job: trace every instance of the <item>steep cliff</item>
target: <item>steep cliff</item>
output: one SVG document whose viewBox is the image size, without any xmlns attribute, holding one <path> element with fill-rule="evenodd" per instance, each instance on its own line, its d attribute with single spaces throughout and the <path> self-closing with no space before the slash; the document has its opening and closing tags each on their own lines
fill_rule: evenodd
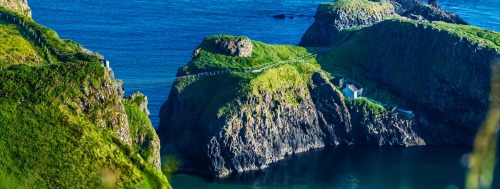
<svg viewBox="0 0 500 189">
<path fill-rule="evenodd" d="M 169 157 L 176 157 L 182 161 L 181 170 L 194 171 L 219 176 L 225 176 L 231 173 L 265 168 L 271 163 L 290 155 L 329 145 L 350 145 L 354 144 L 397 145 L 408 146 L 426 144 L 416 134 L 413 120 L 398 116 L 383 108 L 376 108 L 371 102 L 358 100 L 346 102 L 343 96 L 321 71 L 313 58 L 305 58 L 305 60 L 288 63 L 278 64 L 265 70 L 241 71 L 212 76 L 185 78 L 176 81 L 167 100 L 161 110 L 160 117 L 161 121 L 158 133 L 162 143 L 162 155 Z M 179 76 L 189 73 L 203 72 L 201 65 L 216 71 L 218 65 L 225 63 L 220 69 L 251 62 L 257 68 L 261 65 L 269 65 L 268 61 L 299 60 L 309 53 L 302 47 L 268 45 L 253 41 L 253 55 L 249 57 L 234 57 L 214 52 L 208 47 L 201 45 L 199 53 L 189 64 L 179 70 Z M 201 61 L 217 56 L 218 62 Z"/>
<path fill-rule="evenodd" d="M 445 143 L 471 144 L 475 133 L 487 113 L 492 75 L 500 74 L 498 70 L 493 68 L 495 64 L 499 64 L 500 34 L 471 26 L 450 24 L 441 22 L 431 23 L 421 22 L 402 19 L 393 19 L 384 21 L 366 28 L 341 32 L 333 44 L 334 47 L 320 55 L 317 59 L 324 69 L 328 71 L 350 75 L 356 69 L 355 76 L 358 81 L 373 89 L 377 87 L 387 90 L 401 100 L 400 104 L 404 104 L 417 112 L 417 119 L 420 130 L 426 143 L 438 144 Z"/>
<path fill-rule="evenodd" d="M 435 0 L 429 0 L 428 4 L 425 3 L 419 0 L 371 0 L 377 2 L 384 2 L 392 4 L 394 6 L 396 13 L 405 17 L 418 20 L 436 21 L 440 21 L 457 24 L 462 24 L 466 25 L 467 23 L 458 16 L 457 14 L 443 10 Z"/>
<path fill-rule="evenodd" d="M 140 111 L 137 95 L 125 100 L 117 89 L 119 82 L 115 81 L 111 69 L 103 67 L 95 54 L 83 51 L 81 46 L 68 40 L 60 40 L 54 31 L 39 25 L 27 17 L 0 6 L 0 31 L 3 43 L 0 47 L 0 105 L 0 188 L 66 188 L 81 187 L 85 188 L 116 187 L 169 188 L 168 182 L 159 170 L 159 140 L 145 114 Z"/>
<path fill-rule="evenodd" d="M 303 36 L 299 45 L 304 46 L 328 46 L 332 43 L 336 36 L 341 30 L 351 28 L 366 27 L 387 19 L 396 18 L 401 16 L 416 20 L 429 21 L 442 21 L 450 23 L 463 24 L 468 24 L 456 14 L 442 10 L 435 2 L 431 5 L 424 3 L 419 0 L 338 0 L 333 2 L 319 4 L 315 18 L 315 22 L 311 25 Z"/>
<path fill-rule="evenodd" d="M 30 17 L 31 17 L 31 10 L 29 6 L 28 5 L 27 0 L 4 0 L 0 1 L 0 6 L 6 7 L 8 9 L 12 11 L 17 12 L 25 16 Z"/>
<path fill-rule="evenodd" d="M 347 28 L 367 26 L 374 24 L 386 19 L 397 16 L 391 4 L 385 3 L 377 3 L 364 0 L 339 0 L 329 3 L 323 3 L 319 5 L 315 17 L 315 21 L 309 28 L 303 36 L 300 43 L 301 46 L 324 46 L 329 45 L 340 31 Z"/>
</svg>

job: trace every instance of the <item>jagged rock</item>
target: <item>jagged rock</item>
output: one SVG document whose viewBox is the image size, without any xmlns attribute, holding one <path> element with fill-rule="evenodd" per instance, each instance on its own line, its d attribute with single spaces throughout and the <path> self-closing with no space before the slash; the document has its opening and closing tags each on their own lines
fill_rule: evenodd
<svg viewBox="0 0 500 189">
<path fill-rule="evenodd" d="M 30 17 L 31 19 L 31 10 L 29 6 L 28 5 L 27 0 L 2 0 L 1 2 L 0 0 L 0 5 L 6 7 L 6 8 L 24 15 Z"/>
<path fill-rule="evenodd" d="M 436 8 L 440 9 L 441 7 L 436 0 L 429 0 L 428 3 L 429 5 L 435 8 Z"/>
<path fill-rule="evenodd" d="M 416 20 L 437 21 L 442 21 L 450 23 L 462 24 L 466 25 L 467 23 L 454 13 L 448 12 L 436 7 L 429 5 L 424 4 L 420 6 L 416 6 L 408 10 L 401 15 Z"/>
<path fill-rule="evenodd" d="M 251 56 L 253 47 L 253 45 L 250 39 L 246 37 L 242 38 L 229 39 L 225 38 L 215 40 L 215 44 L 218 50 L 224 53 L 224 54 L 232 56 L 247 57 Z"/>
<path fill-rule="evenodd" d="M 454 13 L 445 11 L 439 8 L 438 4 L 432 2 L 433 6 L 429 5 L 418 0 L 354 0 L 350 1 L 344 0 L 340 0 L 332 3 L 324 3 L 319 5 L 315 18 L 315 22 L 311 25 L 303 36 L 299 45 L 304 46 L 326 46 L 330 45 L 341 30 L 349 28 L 370 26 L 386 19 L 402 16 L 415 20 L 430 21 L 442 21 L 450 23 L 463 24 L 468 24 Z"/>
<path fill-rule="evenodd" d="M 130 96 L 130 99 L 138 105 L 140 110 L 144 113 L 149 116 L 150 114 L 150 113 L 147 107 L 148 103 L 148 101 L 147 97 L 143 94 L 139 92 L 135 92 L 134 94 Z"/>
<path fill-rule="evenodd" d="M 356 6 L 345 8 L 338 8 L 335 1 L 334 3 L 324 3 L 319 5 L 315 18 L 315 22 L 311 25 L 303 36 L 299 45 L 304 46 L 325 46 L 330 44 L 341 30 L 354 27 L 369 26 L 384 20 L 395 16 L 394 8 L 388 4 L 377 5 L 377 3 L 365 2 L 375 7 L 368 7 Z"/>
<path fill-rule="evenodd" d="M 434 21 L 442 21 L 450 23 L 461 24 L 468 24 L 460 18 L 457 14 L 443 10 L 441 8 L 438 3 L 434 0 L 429 0 L 429 5 L 419 0 L 372 0 L 370 1 L 391 3 L 394 7 L 397 14 L 413 19 L 419 20 Z"/>
<path fill-rule="evenodd" d="M 220 35 L 214 35 L 216 36 L 211 36 L 204 39 L 200 46 L 193 52 L 192 57 L 193 59 L 198 57 L 202 49 L 211 51 L 229 56 L 248 57 L 252 55 L 253 45 L 251 41 L 248 37 L 239 37 Z"/>
<path fill-rule="evenodd" d="M 343 96 L 328 80 L 323 74 L 316 73 L 311 76 L 311 82 L 294 92 L 300 96 L 301 100 L 296 104 L 286 104 L 282 96 L 278 96 L 261 91 L 259 95 L 237 100 L 236 105 L 238 112 L 234 115 L 226 114 L 212 120 L 201 119 L 204 110 L 196 104 L 187 99 L 173 86 L 169 98 L 162 108 L 160 115 L 161 120 L 160 127 L 158 132 L 162 141 L 162 153 L 179 157 L 183 162 L 181 169 L 209 174 L 221 177 L 226 176 L 231 173 L 262 169 L 267 167 L 269 163 L 277 161 L 288 155 L 299 153 L 326 146 L 335 145 L 369 144 L 378 145 L 395 145 L 408 146 L 425 144 L 413 130 L 415 125 L 411 120 L 388 113 L 380 113 L 370 112 L 369 107 L 344 102 Z"/>
</svg>

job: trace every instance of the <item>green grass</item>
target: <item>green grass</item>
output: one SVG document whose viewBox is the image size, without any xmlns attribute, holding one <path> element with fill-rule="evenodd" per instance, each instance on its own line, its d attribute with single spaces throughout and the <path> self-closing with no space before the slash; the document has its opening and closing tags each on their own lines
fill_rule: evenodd
<svg viewBox="0 0 500 189">
<path fill-rule="evenodd" d="M 12 24 L 7 24 L 6 22 L 0 21 L 0 68 L 5 68 L 11 65 L 18 64 L 39 65 L 45 62 L 43 53 L 39 53 L 36 46 L 32 43 L 25 39 L 20 32 L 16 25 Z"/>
<path fill-rule="evenodd" d="M 36 23 L 29 18 L 0 7 L 2 15 L 0 22 L 0 65 L 4 68 L 0 69 L 0 137 L 0 188 L 104 188 L 108 187 L 129 188 L 169 188 L 168 180 L 154 166 L 151 162 L 153 152 L 152 141 L 157 136 L 146 115 L 139 111 L 135 100 L 123 100 L 114 92 L 113 83 L 110 79 L 107 72 L 100 64 L 97 57 L 80 53 L 80 46 L 74 42 L 59 39 L 55 32 Z M 127 121 L 130 121 L 131 139 L 141 136 L 143 140 L 131 145 L 124 143 L 118 136 L 118 131 L 126 126 Z M 41 37 L 41 44 L 36 40 L 31 32 L 19 24 L 19 19 L 35 31 L 36 35 Z M 123 116 L 124 109 L 128 116 Z M 18 21 L 13 21 L 14 16 Z"/>
<path fill-rule="evenodd" d="M 350 29 L 344 30 L 340 32 L 332 46 L 340 46 L 318 56 L 317 60 L 324 69 L 334 74 L 340 74 L 350 78 L 354 77 L 354 80 L 362 84 L 364 88 L 369 90 L 364 95 L 386 104 L 391 104 L 408 105 L 403 102 L 396 95 L 389 92 L 390 88 L 411 89 L 415 91 L 426 91 L 426 82 L 418 82 L 410 88 L 404 87 L 403 83 L 409 83 L 408 78 L 422 79 L 428 77 L 429 70 L 441 70 L 446 63 L 446 57 L 435 55 L 433 51 L 426 48 L 413 48 L 416 46 L 427 46 L 419 41 L 414 41 L 414 39 L 406 39 L 414 44 L 400 42 L 402 46 L 397 50 L 397 44 L 392 44 L 394 39 L 389 39 L 387 32 L 381 31 L 396 31 L 405 35 L 412 32 L 417 33 L 421 30 L 436 29 L 432 35 L 442 41 L 452 40 L 454 36 L 465 38 L 484 47 L 495 49 L 500 49 L 497 44 L 500 34 L 471 26 L 457 25 L 440 22 L 428 23 L 403 19 L 390 19 L 374 25 L 370 27 Z M 378 62 L 384 62 L 385 67 L 394 67 L 394 70 L 400 70 L 402 62 L 413 62 L 406 70 L 412 70 L 412 73 L 420 73 L 420 75 L 408 76 L 408 72 L 400 71 L 394 71 L 389 73 L 373 72 L 374 66 Z M 412 48 L 412 57 L 419 57 L 417 58 L 403 58 L 396 51 L 405 51 Z M 450 67 L 446 72 L 450 74 L 459 74 L 464 72 L 461 67 Z M 383 77 L 392 82 L 384 85 L 375 80 L 378 77 Z M 347 41 L 346 45 L 339 45 L 344 41 Z M 387 52 L 393 52 L 396 54 L 387 54 Z M 415 98 L 424 98 L 422 95 Z M 474 82 L 474 77 L 469 80 Z M 394 87 L 396 84 L 401 86 Z"/>
<path fill-rule="evenodd" d="M 252 56 L 244 58 L 240 57 L 228 56 L 223 54 L 217 53 L 214 49 L 212 41 L 221 38 L 237 38 L 232 36 L 222 35 L 210 36 L 199 46 L 200 52 L 199 56 L 192 60 L 185 66 L 179 69 L 181 75 L 193 74 L 207 71 L 218 70 L 233 70 L 244 69 L 249 70 L 263 65 L 280 61 L 301 59 L 310 54 L 306 48 L 289 45 L 269 45 L 261 42 L 253 41 L 253 49 Z"/>
<path fill-rule="evenodd" d="M 353 105 L 357 107 L 365 108 L 366 109 L 370 109 L 374 114 L 379 115 L 387 111 L 385 108 L 380 106 L 375 103 L 370 101 L 370 100 L 362 98 L 363 99 L 351 99 L 345 98 L 345 100 L 347 103 L 351 103 Z"/>
<path fill-rule="evenodd" d="M 442 22 L 435 22 L 431 24 L 427 23 L 418 23 L 423 24 L 439 29 L 447 31 L 455 35 L 465 38 L 469 39 L 475 43 L 485 47 L 494 48 L 500 51 L 500 33 L 488 30 L 483 29 L 475 26 L 467 25 L 461 25 L 453 24 Z"/>
<path fill-rule="evenodd" d="M 219 116 L 237 113 L 234 102 L 240 99 L 244 99 L 253 96 L 259 98 L 263 98 L 260 94 L 265 93 L 278 96 L 281 94 L 290 94 L 282 99 L 287 103 L 297 103 L 297 96 L 296 92 L 305 87 L 312 73 L 320 70 L 318 63 L 313 58 L 308 60 L 308 63 L 289 64 L 285 64 L 266 70 L 261 73 L 245 73 L 235 72 L 230 74 L 226 74 L 196 78 L 183 79 L 175 83 L 175 89 L 185 98 L 193 102 L 200 109 L 204 111 L 202 113 L 205 118 L 216 115 Z M 215 52 L 206 44 L 200 45 L 200 56 L 189 63 L 181 69 L 187 70 L 186 73 L 196 73 L 208 70 L 245 69 L 272 62 L 288 60 L 300 59 L 315 52 L 311 49 L 288 45 L 269 45 L 257 41 L 253 41 L 254 46 L 252 56 L 247 58 L 226 56 Z M 214 36 L 217 37 L 231 37 L 229 36 Z"/>
<path fill-rule="evenodd" d="M 320 4 L 319 8 L 318 9 L 317 14 L 320 15 L 323 13 L 327 13 L 330 11 L 340 11 L 338 10 L 349 12 L 347 13 L 352 13 L 360 11 L 363 11 L 372 14 L 383 12 L 387 12 L 393 10 L 393 6 L 391 4 L 387 3 L 378 2 L 374 2 L 366 0 L 337 0 L 333 2 L 324 3 Z"/>
<path fill-rule="evenodd" d="M 8 69 L 0 70 L 0 137 L 0 174 L 14 186 L 27 186 L 35 188 L 55 187 L 60 188 L 88 187 L 92 188 L 101 187 L 102 181 L 106 176 L 117 179 L 117 187 L 134 187 L 159 188 L 168 186 L 166 178 L 138 155 L 135 150 L 120 140 L 111 127 L 102 127 L 100 123 L 108 123 L 113 122 L 115 107 L 120 105 L 115 95 L 107 98 L 109 101 L 101 105 L 92 103 L 93 108 L 83 108 L 78 105 L 78 100 L 92 102 L 92 96 L 88 97 L 79 89 L 86 88 L 93 88 L 95 93 L 99 93 L 106 89 L 100 89 L 103 83 L 110 83 L 109 79 L 105 79 L 105 70 L 97 63 L 80 62 L 60 64 L 40 67 L 31 67 L 24 65 L 12 66 Z"/>
<path fill-rule="evenodd" d="M 38 24 L 30 18 L 25 16 L 9 10 L 3 7 L 0 7 L 0 12 L 2 15 L 0 20 L 13 24 L 18 25 L 18 28 L 25 38 L 35 43 L 38 47 L 43 49 L 46 47 L 49 51 L 51 56 L 47 58 L 50 59 L 50 62 L 72 62 L 80 60 L 87 61 L 96 61 L 98 57 L 85 54 L 81 52 L 80 45 L 72 41 L 59 39 L 59 38 L 56 32 L 48 28 Z M 19 20 L 21 20 L 27 27 L 34 31 L 34 34 L 19 25 Z M 38 38 L 40 38 L 40 43 L 38 42 Z"/>
<path fill-rule="evenodd" d="M 139 140 L 133 142 L 133 146 L 134 150 L 138 152 L 145 161 L 152 162 L 155 157 L 156 158 L 155 150 L 155 146 L 154 142 L 157 142 L 159 145 L 159 140 L 148 116 L 139 109 L 139 104 L 143 103 L 145 99 L 144 96 L 139 96 L 136 98 L 124 99 L 123 103 L 127 116 L 131 134 L 132 138 L 138 138 Z"/>
</svg>

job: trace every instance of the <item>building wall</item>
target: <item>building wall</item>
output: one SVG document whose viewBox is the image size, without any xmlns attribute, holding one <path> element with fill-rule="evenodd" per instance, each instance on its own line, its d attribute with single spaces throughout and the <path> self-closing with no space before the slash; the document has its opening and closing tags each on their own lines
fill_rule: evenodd
<svg viewBox="0 0 500 189">
<path fill-rule="evenodd" d="M 342 92 L 346 98 L 355 99 L 355 97 L 356 97 L 354 92 L 350 89 L 347 87 L 343 89 L 342 88 Z"/>
</svg>

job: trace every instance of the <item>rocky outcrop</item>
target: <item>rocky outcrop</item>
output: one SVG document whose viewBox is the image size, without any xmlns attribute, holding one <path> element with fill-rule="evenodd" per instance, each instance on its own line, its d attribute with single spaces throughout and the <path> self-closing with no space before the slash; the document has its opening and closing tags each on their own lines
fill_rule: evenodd
<svg viewBox="0 0 500 189">
<path fill-rule="evenodd" d="M 162 154 L 169 156 L 175 156 L 183 161 L 181 170 L 193 171 L 222 177 L 231 173 L 262 169 L 267 167 L 269 163 L 275 162 L 289 155 L 327 146 L 336 145 L 368 144 L 375 145 L 394 145 L 409 146 L 426 144 L 418 136 L 414 130 L 413 120 L 398 116 L 385 110 L 378 112 L 369 110 L 371 106 L 346 102 L 343 96 L 328 80 L 323 74 L 315 73 L 310 78 L 309 84 L 302 86 L 291 92 L 298 95 L 296 104 L 287 102 L 286 97 L 288 93 L 284 91 L 273 93 L 261 91 L 258 96 L 251 95 L 245 98 L 236 100 L 234 104 L 236 111 L 217 116 L 213 115 L 211 120 L 206 120 L 203 115 L 205 110 L 178 91 L 174 85 L 167 101 L 162 108 L 160 115 L 161 121 L 159 131 L 162 143 Z"/>
<path fill-rule="evenodd" d="M 395 10 L 398 14 L 409 18 L 418 20 L 435 21 L 442 21 L 450 23 L 461 24 L 468 24 L 457 15 L 457 14 L 443 10 L 435 0 L 429 0 L 429 5 L 419 0 L 371 0 L 377 2 L 383 2 L 390 3 L 394 6 Z"/>
<path fill-rule="evenodd" d="M 315 18 L 315 22 L 311 25 L 303 36 L 299 45 L 304 46 L 327 46 L 331 44 L 339 32 L 344 29 L 369 26 L 390 18 L 402 16 L 415 20 L 428 21 L 441 21 L 458 24 L 468 24 L 455 13 L 445 11 L 441 9 L 437 2 L 430 0 L 431 5 L 424 3 L 419 0 L 354 0 L 350 1 L 344 0 L 339 0 L 332 3 L 326 3 L 320 4 L 317 10 Z"/>
<path fill-rule="evenodd" d="M 202 46 L 208 46 L 215 47 L 212 50 L 217 53 L 218 53 L 230 56 L 247 57 L 252 56 L 253 45 L 251 41 L 248 37 L 240 37 L 226 36 L 221 35 L 217 36 L 214 36 L 204 39 L 201 46 L 194 51 L 192 57 L 196 58 L 200 52 Z"/>
<path fill-rule="evenodd" d="M 125 107 L 127 115 L 129 121 L 132 144 L 134 148 L 141 156 L 145 161 L 152 163 L 157 170 L 161 172 L 160 145 L 160 141 L 148 117 L 149 111 L 147 107 L 148 103 L 146 96 L 139 92 L 138 91 L 125 100 Z"/>
<path fill-rule="evenodd" d="M 2 0 L 4 1 L 0 1 L 0 5 L 7 8 L 8 9 L 19 13 L 24 15 L 25 16 L 31 17 L 31 11 L 29 6 L 28 5 L 27 0 Z"/>
<path fill-rule="evenodd" d="M 135 92 L 134 94 L 130 96 L 130 100 L 131 100 L 137 104 L 139 108 L 144 114 L 149 116 L 150 114 L 150 113 L 147 107 L 148 103 L 148 101 L 147 96 L 139 92 Z"/>
<path fill-rule="evenodd" d="M 353 2 L 362 2 L 362 4 L 351 3 L 354 5 L 343 7 L 337 4 L 345 3 L 344 0 L 339 0 L 342 2 L 326 3 L 320 4 L 316 13 L 315 22 L 311 25 L 303 36 L 299 45 L 304 46 L 325 46 L 330 44 L 341 30 L 354 27 L 369 26 L 396 15 L 393 8 L 390 4 L 382 4 L 374 3 L 362 0 L 356 0 Z"/>
</svg>

